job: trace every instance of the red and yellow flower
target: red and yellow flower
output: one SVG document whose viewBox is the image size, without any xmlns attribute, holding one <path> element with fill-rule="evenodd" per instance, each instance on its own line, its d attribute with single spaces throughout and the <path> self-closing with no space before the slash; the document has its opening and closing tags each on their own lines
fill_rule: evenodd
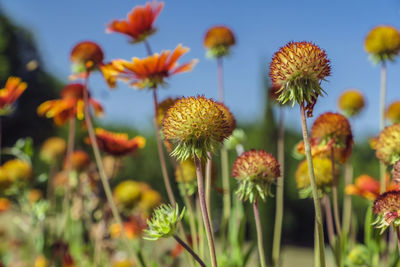
<svg viewBox="0 0 400 267">
<path fill-rule="evenodd" d="M 15 77 L 9 77 L 4 87 L 5 88 L 0 89 L 0 115 L 6 115 L 12 112 L 12 105 L 21 95 L 26 89 L 27 88 L 27 84 L 26 82 L 22 82 L 21 78 Z"/>
<path fill-rule="evenodd" d="M 399 227 L 400 223 L 400 191 L 397 190 L 393 191 L 388 191 L 378 196 L 378 198 L 374 201 L 373 210 L 374 214 L 377 214 L 378 216 L 377 220 L 374 223 L 377 228 L 381 228 L 381 234 L 389 225 L 393 224 L 395 227 Z"/>
<path fill-rule="evenodd" d="M 146 142 L 145 138 L 141 136 L 137 136 L 129 140 L 127 133 L 119 133 L 111 132 L 101 128 L 96 128 L 95 130 L 96 140 L 98 144 L 99 148 L 105 152 L 114 156 L 123 156 L 132 153 L 138 149 L 144 148 Z M 91 140 L 87 137 L 86 142 L 90 144 Z"/>
<path fill-rule="evenodd" d="M 64 87 L 61 93 L 61 99 L 51 100 L 47 101 L 43 103 L 38 107 L 37 112 L 40 116 L 45 116 L 48 118 L 53 118 L 56 125 L 62 125 L 70 119 L 76 117 L 81 121 L 84 117 L 84 92 L 85 88 L 83 84 L 77 83 L 73 83 L 75 84 L 70 84 Z M 89 96 L 88 102 L 94 108 L 95 115 L 99 116 L 103 115 L 103 108 L 101 104 Z"/>
<path fill-rule="evenodd" d="M 155 32 L 156 30 L 153 25 L 156 19 L 162 10 L 165 3 L 159 3 L 155 1 L 153 3 L 147 2 L 145 6 L 138 6 L 133 9 L 127 16 L 127 20 L 115 20 L 110 23 L 106 30 L 108 33 L 115 32 L 124 34 L 130 37 L 134 43 L 140 42 L 145 40 L 149 36 Z"/>
<path fill-rule="evenodd" d="M 109 71 L 109 76 L 118 78 L 126 81 L 130 81 L 132 86 L 139 89 L 144 89 L 146 88 L 153 89 L 160 85 L 165 85 L 165 79 L 173 75 L 180 73 L 191 71 L 198 60 L 193 60 L 178 66 L 178 59 L 190 50 L 190 49 L 179 44 L 173 52 L 168 51 L 163 51 L 159 54 L 157 53 L 142 59 L 134 57 L 131 62 L 123 60 L 116 60 L 112 61 L 113 68 L 109 68 L 113 71 Z"/>
</svg>

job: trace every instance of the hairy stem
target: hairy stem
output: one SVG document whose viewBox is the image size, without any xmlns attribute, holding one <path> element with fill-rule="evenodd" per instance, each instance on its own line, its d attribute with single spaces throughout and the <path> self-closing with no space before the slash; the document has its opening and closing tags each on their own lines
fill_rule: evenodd
<svg viewBox="0 0 400 267">
<path fill-rule="evenodd" d="M 320 200 L 319 200 L 317 184 L 316 183 L 313 165 L 311 151 L 311 147 L 309 141 L 305 112 L 304 103 L 301 103 L 300 106 L 303 139 L 305 147 L 305 152 L 307 160 L 310 178 L 310 182 L 312 189 L 314 205 L 317 228 L 319 249 L 320 259 L 320 267 L 326 267 L 325 257 L 324 236 L 322 221 Z"/>
<path fill-rule="evenodd" d="M 212 154 L 209 152 L 207 152 L 208 160 L 207 158 L 206 165 L 205 186 L 205 192 L 206 204 L 208 208 L 209 214 L 209 218 L 211 227 L 212 227 L 211 220 L 211 190 L 212 162 Z"/>
<path fill-rule="evenodd" d="M 385 115 L 386 96 L 387 80 L 387 76 L 386 63 L 387 62 L 383 61 L 381 67 L 381 77 L 380 98 L 380 130 L 383 130 L 385 127 L 385 120 L 386 122 Z M 385 180 L 386 172 L 386 166 L 382 163 L 380 163 L 380 192 L 382 193 L 386 191 L 386 178 Z"/>
<path fill-rule="evenodd" d="M 273 245 L 272 256 L 273 262 L 276 267 L 280 265 L 280 253 L 281 243 L 282 223 L 283 217 L 284 197 L 283 199 L 284 191 L 284 166 L 285 168 L 284 161 L 284 112 L 283 108 L 280 108 L 279 124 L 278 135 L 277 147 L 278 155 L 278 161 L 280 165 L 281 176 L 277 179 L 276 203 L 276 207 L 274 229 Z"/>
<path fill-rule="evenodd" d="M 193 257 L 202 267 L 206 267 L 205 263 L 204 263 L 198 255 L 193 251 L 189 245 L 188 245 L 181 239 L 176 235 L 173 235 L 174 239 L 188 251 Z"/>
<path fill-rule="evenodd" d="M 203 177 L 201 165 L 201 161 L 196 155 L 194 159 L 194 160 L 196 168 L 196 172 L 198 185 L 198 192 L 200 204 L 204 226 L 206 230 L 206 234 L 209 247 L 210 256 L 212 261 L 212 267 L 218 267 L 217 262 L 214 243 L 212 230 L 209 218 L 208 210 L 205 199 L 203 180 Z"/>
<path fill-rule="evenodd" d="M 253 208 L 256 226 L 257 234 L 257 238 L 259 255 L 261 266 L 262 267 L 266 267 L 266 263 L 265 258 L 263 243 L 263 236 L 261 223 L 260 218 L 258 205 L 258 201 L 256 200 L 253 205 Z"/>
</svg>

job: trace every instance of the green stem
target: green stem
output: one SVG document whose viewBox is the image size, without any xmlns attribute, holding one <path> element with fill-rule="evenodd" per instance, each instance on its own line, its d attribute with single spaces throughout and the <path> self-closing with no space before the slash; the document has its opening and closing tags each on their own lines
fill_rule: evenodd
<svg viewBox="0 0 400 267">
<path fill-rule="evenodd" d="M 206 234 L 209 247 L 210 256 L 212 261 L 212 267 L 216 267 L 218 266 L 216 256 L 213 236 L 212 229 L 210 223 L 207 205 L 206 204 L 204 191 L 203 178 L 201 163 L 201 161 L 196 155 L 194 158 L 194 162 L 196 167 L 196 171 L 198 186 L 198 192 L 200 204 L 204 226 L 206 230 Z"/>
<path fill-rule="evenodd" d="M 285 169 L 284 160 L 284 112 L 283 108 L 280 108 L 279 126 L 278 133 L 277 147 L 278 153 L 278 161 L 280 165 L 281 175 L 277 180 L 276 203 L 275 221 L 274 228 L 273 246 L 272 255 L 273 262 L 276 267 L 280 265 L 280 257 L 281 237 L 282 229 L 283 213 L 284 201 L 283 197 L 284 193 L 284 167 Z"/>
<path fill-rule="evenodd" d="M 332 188 L 333 206 L 334 218 L 336 230 L 339 239 L 340 241 L 341 235 L 341 229 L 339 212 L 338 201 L 338 193 L 337 189 L 338 185 L 338 181 L 336 173 L 334 153 L 334 149 L 332 147 L 331 149 L 331 156 L 332 170 L 333 184 Z"/>
<path fill-rule="evenodd" d="M 228 152 L 226 148 L 222 146 L 221 151 L 221 166 L 222 176 L 223 198 L 223 215 L 221 225 L 221 233 L 224 238 L 227 233 L 227 227 L 231 214 L 231 197 L 230 186 L 228 164 Z"/>
<path fill-rule="evenodd" d="M 204 258 L 205 253 L 204 250 L 205 245 L 204 238 L 204 228 L 201 223 L 202 217 L 202 215 L 200 205 L 200 201 L 197 197 L 196 202 L 196 214 L 198 226 L 199 240 L 199 253 L 200 257 Z"/>
<path fill-rule="evenodd" d="M 265 258 L 263 243 L 263 236 L 261 223 L 260 218 L 258 205 L 258 201 L 256 200 L 253 204 L 253 208 L 256 226 L 257 234 L 257 238 L 259 255 L 261 266 L 262 267 L 266 267 L 266 263 Z"/>
<path fill-rule="evenodd" d="M 185 182 L 183 182 L 181 189 L 184 202 L 188 212 L 187 212 L 189 219 L 189 226 L 192 240 L 193 248 L 195 252 L 199 252 L 198 245 L 198 239 L 196 227 L 196 220 L 192 202 L 188 194 L 188 191 L 185 186 Z M 180 165 L 179 168 L 181 168 Z"/>
<path fill-rule="evenodd" d="M 303 139 L 305 147 L 305 152 L 307 160 L 310 178 L 310 182 L 312 189 L 314 205 L 317 228 L 319 249 L 320 257 L 320 263 L 321 267 L 326 267 L 325 257 L 324 236 L 322 222 L 321 207 L 319 198 L 318 194 L 318 190 L 315 178 L 313 165 L 311 151 L 311 147 L 309 141 L 305 112 L 304 103 L 300 103 L 300 108 L 302 128 Z"/>
<path fill-rule="evenodd" d="M 316 220 L 315 219 L 314 226 L 314 249 L 315 247 L 314 256 L 314 267 L 320 267 L 320 256 L 319 247 L 318 232 L 318 228 Z"/>
<path fill-rule="evenodd" d="M 342 225 L 343 229 L 343 233 L 344 235 L 348 235 L 350 231 L 352 206 L 352 200 L 350 195 L 345 195 L 344 197 L 343 210 Z M 346 161 L 344 169 L 344 177 L 345 187 L 350 184 L 352 183 L 353 177 L 353 167 L 351 163 Z"/>
<path fill-rule="evenodd" d="M 394 229 L 396 233 L 398 245 L 399 255 L 400 253 L 400 230 L 398 226 L 395 226 Z"/>
<path fill-rule="evenodd" d="M 385 120 L 386 122 L 385 115 L 386 93 L 387 83 L 387 76 L 386 63 L 387 62 L 383 61 L 381 67 L 381 77 L 380 98 L 380 130 L 383 130 L 385 127 Z M 386 191 L 386 177 L 385 179 L 386 173 L 386 166 L 382 163 L 380 163 L 380 192 L 382 193 Z"/>
<path fill-rule="evenodd" d="M 208 208 L 209 214 L 209 218 L 211 227 L 212 227 L 211 218 L 211 185 L 212 167 L 212 155 L 209 151 L 207 154 L 208 158 L 206 164 L 205 186 L 205 192 L 206 204 Z"/>
<path fill-rule="evenodd" d="M 68 140 L 67 141 L 66 162 L 66 171 L 68 179 L 68 180 L 65 187 L 65 193 L 63 201 L 63 212 L 66 212 L 65 213 L 69 212 L 69 208 L 71 197 L 70 174 L 71 176 L 71 158 L 74 148 L 75 137 L 76 127 L 76 121 L 75 117 L 69 120 Z M 48 188 L 49 192 L 46 194 L 48 195 L 49 199 L 53 197 L 52 184 L 51 186 L 53 175 L 54 177 L 54 173 L 51 173 L 51 176 L 49 176 L 48 181 Z M 54 167 L 55 166 L 50 167 L 53 169 Z"/>
<path fill-rule="evenodd" d="M 202 267 L 206 267 L 205 263 L 204 263 L 198 255 L 191 249 L 189 245 L 188 245 L 181 239 L 176 235 L 173 236 L 176 241 L 190 253 L 193 257 Z"/>
<path fill-rule="evenodd" d="M 330 201 L 329 196 L 325 195 L 322 200 L 322 204 L 325 210 L 325 217 L 329 243 L 333 251 L 335 248 L 334 243 L 334 239 L 335 233 L 334 235 L 333 219 L 332 214 Z"/>
</svg>

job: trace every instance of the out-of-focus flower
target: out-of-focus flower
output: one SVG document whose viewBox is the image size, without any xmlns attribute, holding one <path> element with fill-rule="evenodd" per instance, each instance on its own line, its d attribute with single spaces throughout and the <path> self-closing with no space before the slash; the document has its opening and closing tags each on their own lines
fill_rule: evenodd
<svg viewBox="0 0 400 267">
<path fill-rule="evenodd" d="M 393 124 L 396 123 L 400 123 L 400 101 L 395 101 L 387 108 L 386 113 L 386 118 L 390 120 Z"/>
<path fill-rule="evenodd" d="M 196 193 L 197 191 L 197 181 L 196 170 L 194 162 L 192 158 L 189 158 L 185 160 L 180 162 L 179 163 L 179 164 L 175 170 L 175 180 L 187 191 L 188 195 L 192 195 Z"/>
<path fill-rule="evenodd" d="M 114 156 L 124 156 L 144 147 L 146 142 L 145 138 L 141 136 L 137 136 L 129 140 L 127 133 L 118 133 L 107 131 L 101 128 L 96 128 L 95 130 L 96 140 L 99 147 L 103 151 Z M 86 142 L 90 144 L 91 140 L 87 137 Z"/>
<path fill-rule="evenodd" d="M 17 77 L 9 77 L 4 87 L 5 88 L 0 89 L 0 115 L 7 115 L 11 113 L 13 111 L 12 106 L 14 103 L 21 95 L 26 89 L 27 88 L 27 84 L 26 82 L 22 82 L 21 78 Z"/>
<path fill-rule="evenodd" d="M 4 163 L 1 168 L 4 172 L 8 180 L 12 182 L 25 182 L 31 179 L 33 173 L 31 165 L 27 162 L 19 159 L 13 159 Z"/>
<path fill-rule="evenodd" d="M 153 209 L 160 205 L 162 200 L 160 193 L 153 189 L 147 189 L 149 190 L 144 190 L 141 192 L 141 196 L 138 205 L 139 209 L 140 209 L 146 214 L 147 214 L 151 213 Z"/>
<path fill-rule="evenodd" d="M 160 238 L 166 238 L 174 235 L 176 231 L 178 224 L 182 219 L 184 215 L 185 209 L 184 207 L 181 213 L 177 204 L 174 208 L 170 205 L 163 204 L 155 210 L 151 219 L 152 220 L 147 220 L 148 228 L 144 231 L 145 233 L 144 239 L 151 240 L 157 240 Z"/>
<path fill-rule="evenodd" d="M 156 32 L 156 27 L 155 29 L 153 25 L 160 12 L 161 12 L 165 3 L 157 3 L 155 0 L 153 3 L 147 2 L 145 6 L 136 6 L 127 16 L 127 20 L 115 20 L 110 23 L 106 30 L 108 33 L 115 32 L 124 34 L 130 37 L 132 42 L 137 43 L 146 40 L 148 36 Z"/>
<path fill-rule="evenodd" d="M 94 70 L 100 67 L 103 63 L 104 58 L 104 54 L 101 48 L 97 43 L 90 41 L 84 41 L 75 45 L 71 52 L 70 57 L 72 64 L 72 69 L 74 73 L 80 73 L 89 72 Z"/>
<path fill-rule="evenodd" d="M 332 163 L 330 159 L 325 158 L 313 157 L 313 164 L 316 183 L 320 194 L 324 193 L 329 192 L 333 182 Z M 312 197 L 312 190 L 310 185 L 310 181 L 308 165 L 307 160 L 303 160 L 299 165 L 296 171 L 295 176 L 297 187 L 300 191 L 300 197 L 305 198 Z M 339 169 L 335 168 L 335 175 L 338 175 L 338 170 Z"/>
<path fill-rule="evenodd" d="M 230 48 L 236 43 L 234 34 L 230 28 L 226 26 L 213 26 L 206 32 L 203 43 L 205 48 L 208 50 L 207 55 L 213 58 L 219 58 L 228 55 L 230 52 Z"/>
<path fill-rule="evenodd" d="M 382 162 L 387 165 L 393 165 L 396 161 L 400 160 L 400 124 L 394 124 L 383 129 L 376 140 L 375 148 L 376 150 L 376 155 L 378 159 Z"/>
<path fill-rule="evenodd" d="M 355 182 L 353 186 L 353 184 L 347 185 L 345 189 L 345 193 L 351 195 L 357 195 L 365 198 L 369 200 L 374 200 L 379 196 L 380 192 L 380 185 L 379 181 L 378 181 L 372 177 L 364 174 L 355 179 Z M 390 175 L 387 174 L 386 179 L 387 183 L 386 181 L 387 186 L 386 191 L 398 190 L 400 189 L 400 185 L 397 185 L 392 182 L 390 182 Z"/>
<path fill-rule="evenodd" d="M 42 144 L 40 152 L 40 156 L 41 160 L 42 160 L 49 164 L 53 164 L 57 162 L 63 158 L 61 157 L 64 157 L 66 150 L 66 143 L 64 139 L 57 137 L 51 137 L 47 139 L 46 139 L 44 143 Z"/>
<path fill-rule="evenodd" d="M 61 171 L 56 174 L 55 175 L 52 180 L 52 186 L 58 190 L 64 190 L 64 189 L 68 182 L 69 181 L 67 173 L 65 171 Z"/>
<path fill-rule="evenodd" d="M 71 167 L 71 169 L 79 172 L 84 170 L 90 165 L 91 159 L 90 161 L 90 156 L 85 151 L 81 150 L 75 150 L 71 155 L 70 161 Z M 64 161 L 64 167 L 66 167 L 66 161 Z"/>
<path fill-rule="evenodd" d="M 309 115 L 310 117 L 317 98 L 324 92 L 319 83 L 330 75 L 331 68 L 330 63 L 324 50 L 310 42 L 290 42 L 274 54 L 270 67 L 270 77 L 274 86 L 280 88 L 280 94 L 278 98 L 278 102 L 285 103 L 291 100 L 293 105 L 296 102 L 300 105 L 306 104 Z"/>
<path fill-rule="evenodd" d="M 128 259 L 123 259 L 125 260 L 117 260 L 113 263 L 112 267 L 135 267 L 135 265 L 132 261 Z"/>
<path fill-rule="evenodd" d="M 349 89 L 342 93 L 340 97 L 339 96 L 338 105 L 339 109 L 348 117 L 357 116 L 355 115 L 359 114 L 364 107 L 365 106 L 365 102 L 363 94 L 360 91 L 352 89 Z"/>
<path fill-rule="evenodd" d="M 127 221 L 123 223 L 124 229 L 126 234 L 129 239 L 134 239 L 142 236 L 143 232 L 147 227 L 147 225 L 145 221 L 139 216 L 131 216 L 128 221 Z M 111 238 L 121 238 L 122 234 L 121 228 L 120 224 L 116 223 L 112 223 L 109 228 Z"/>
<path fill-rule="evenodd" d="M 114 189 L 113 193 L 116 203 L 125 209 L 131 209 L 137 204 L 140 199 L 141 193 L 140 187 L 138 183 L 129 179 L 118 184 Z"/>
<path fill-rule="evenodd" d="M 388 60 L 393 60 L 399 54 L 400 50 L 400 33 L 395 27 L 391 26 L 384 25 L 380 25 L 372 29 L 368 34 L 365 40 L 365 50 L 371 55 L 372 59 L 376 62 Z"/>
<path fill-rule="evenodd" d="M 381 233 L 383 233 L 388 226 L 392 224 L 395 228 L 400 226 L 400 191 L 388 191 L 378 196 L 379 197 L 374 201 L 373 210 L 374 214 L 378 214 L 378 217 L 374 224 L 377 228 L 381 228 Z"/>
<path fill-rule="evenodd" d="M 366 246 L 358 244 L 352 249 L 351 250 L 347 257 L 346 262 L 349 266 L 368 266 L 368 265 L 370 261 L 370 252 Z"/>
<path fill-rule="evenodd" d="M 37 256 L 35 260 L 34 267 L 48 267 L 48 262 L 45 256 L 44 255 L 41 255 Z"/>
<path fill-rule="evenodd" d="M 227 149 L 231 150 L 237 148 L 237 146 L 241 145 L 246 141 L 247 137 L 243 129 L 235 129 L 229 137 L 224 141 L 224 145 Z"/>
<path fill-rule="evenodd" d="M 179 98 L 173 98 L 169 97 L 158 103 L 157 108 L 157 119 L 160 126 L 162 125 L 162 122 L 165 116 L 167 111 L 170 107 L 174 105 Z"/>
<path fill-rule="evenodd" d="M 400 161 L 397 161 L 394 165 L 392 171 L 392 178 L 393 182 L 398 183 L 396 184 L 400 184 Z"/>
<path fill-rule="evenodd" d="M 159 54 L 157 53 L 142 59 L 134 57 L 131 62 L 123 60 L 116 60 L 112 61 L 112 66 L 114 67 L 114 71 L 118 71 L 117 78 L 126 81 L 130 81 L 131 86 L 140 89 L 154 89 L 161 85 L 162 86 L 166 83 L 165 79 L 173 75 L 180 73 L 191 71 L 198 60 L 193 60 L 178 66 L 178 60 L 181 56 L 189 51 L 189 48 L 178 45 L 172 53 L 169 50 L 163 51 Z"/>
<path fill-rule="evenodd" d="M 37 189 L 32 189 L 30 190 L 29 191 L 27 197 L 30 203 L 34 203 L 43 198 L 43 194 L 41 190 Z"/>
<path fill-rule="evenodd" d="M 9 199 L 5 198 L 0 198 L 0 213 L 6 211 L 10 209 L 11 205 L 11 203 Z"/>
<path fill-rule="evenodd" d="M 221 143 L 232 134 L 232 122 L 234 120 L 230 113 L 222 110 L 220 105 L 212 100 L 208 99 L 203 96 L 193 97 L 181 98 L 168 110 L 163 122 L 163 130 L 164 138 L 172 142 L 176 146 L 171 155 L 181 160 L 184 160 L 192 156 L 196 156 L 200 158 L 207 158 L 207 152 L 214 152 L 217 147 Z"/>
<path fill-rule="evenodd" d="M 260 198 L 265 201 L 266 196 L 270 194 L 270 186 L 280 175 L 280 169 L 279 164 L 273 156 L 262 150 L 251 150 L 245 152 L 238 157 L 235 161 L 232 168 L 232 176 L 238 180 L 239 184 L 238 190 L 236 192 L 240 199 L 245 201 L 249 200 L 252 204 Z"/>
<path fill-rule="evenodd" d="M 76 117 L 81 121 L 84 117 L 84 92 L 85 88 L 84 85 L 77 83 L 73 84 L 70 84 L 64 87 L 61 93 L 61 99 L 51 100 L 47 101 L 43 103 L 38 107 L 37 112 L 40 116 L 45 116 L 48 118 L 53 118 L 56 125 L 63 125 L 67 121 L 72 118 Z M 90 97 L 90 93 L 89 95 L 88 103 L 94 108 L 95 115 L 99 116 L 103 115 L 103 109 L 100 103 Z"/>
</svg>

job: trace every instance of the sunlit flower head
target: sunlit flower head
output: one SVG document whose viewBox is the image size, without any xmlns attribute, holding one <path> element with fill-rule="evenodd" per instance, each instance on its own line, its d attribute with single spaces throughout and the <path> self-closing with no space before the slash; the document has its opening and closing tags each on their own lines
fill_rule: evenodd
<svg viewBox="0 0 400 267">
<path fill-rule="evenodd" d="M 316 183 L 320 194 L 322 194 L 330 191 L 334 178 L 332 172 L 332 163 L 330 159 L 325 158 L 313 157 L 313 164 Z M 308 165 L 307 160 L 303 160 L 299 165 L 296 171 L 295 176 L 297 187 L 300 191 L 300 197 L 305 198 L 312 197 L 312 190 L 310 185 L 310 181 Z M 338 175 L 338 170 L 339 169 L 335 168 L 335 175 Z"/>
<path fill-rule="evenodd" d="M 115 20 L 110 23 L 106 30 L 108 33 L 115 32 L 124 34 L 130 37 L 132 42 L 137 43 L 146 40 L 147 37 L 156 32 L 156 27 L 155 29 L 153 25 L 156 19 L 162 10 L 165 3 L 159 3 L 155 1 L 151 3 L 147 2 L 145 6 L 137 6 L 127 15 L 127 19 L 123 20 Z"/>
<path fill-rule="evenodd" d="M 377 220 L 374 223 L 377 228 L 381 228 L 381 234 L 389 225 L 393 224 L 394 228 L 400 226 L 400 191 L 388 191 L 378 196 L 379 197 L 374 201 L 373 210 L 374 214 L 377 214 L 378 216 Z"/>
<path fill-rule="evenodd" d="M 13 110 L 12 106 L 14 103 L 21 95 L 26 89 L 27 88 L 27 84 L 26 82 L 22 82 L 21 78 L 15 77 L 9 77 L 4 87 L 5 88 L 0 89 L 0 116 L 2 115 L 6 115 L 10 114 Z"/>
<path fill-rule="evenodd" d="M 49 164 L 53 164 L 59 161 L 65 156 L 66 148 L 66 143 L 64 139 L 59 137 L 51 137 L 45 140 L 45 141 L 42 145 L 40 151 L 40 158 L 45 162 Z"/>
<path fill-rule="evenodd" d="M 138 206 L 145 214 L 150 214 L 152 211 L 154 209 L 161 204 L 162 200 L 162 198 L 159 192 L 155 190 L 150 188 L 151 189 L 144 190 L 141 192 L 141 196 L 139 201 Z"/>
<path fill-rule="evenodd" d="M 378 159 L 382 162 L 387 165 L 393 165 L 396 161 L 400 160 L 400 124 L 395 124 L 390 126 L 389 126 L 382 130 L 376 140 L 375 148 L 376 150 L 376 155 Z"/>
<path fill-rule="evenodd" d="M 135 151 L 144 147 L 146 143 L 146 139 L 141 136 L 137 136 L 129 140 L 127 133 L 119 133 L 111 132 L 101 128 L 96 128 L 95 130 L 96 140 L 100 149 L 109 154 L 115 156 L 124 156 L 134 152 Z M 85 140 L 89 143 L 91 143 L 90 139 L 88 138 Z"/>
<path fill-rule="evenodd" d="M 343 92 L 339 98 L 338 103 L 339 110 L 340 109 L 347 117 L 351 117 L 356 115 L 360 113 L 364 107 L 365 106 L 365 102 L 363 94 L 360 91 L 352 89 L 350 89 Z"/>
<path fill-rule="evenodd" d="M 141 194 L 140 185 L 136 182 L 131 180 L 127 180 L 118 184 L 114 189 L 113 193 L 116 203 L 125 209 L 131 209 L 137 204 L 140 199 Z"/>
<path fill-rule="evenodd" d="M 365 198 L 369 200 L 374 200 L 379 196 L 380 192 L 380 185 L 379 181 L 368 175 L 361 175 L 355 179 L 355 183 L 347 185 L 345 189 L 346 194 L 351 195 L 357 195 Z"/>
<path fill-rule="evenodd" d="M 391 26 L 384 25 L 380 25 L 372 29 L 368 34 L 365 40 L 365 49 L 372 57 L 375 62 L 383 61 L 388 60 L 393 60 L 399 54 L 400 50 L 400 33 L 395 27 Z"/>
<path fill-rule="evenodd" d="M 94 70 L 98 68 L 103 62 L 104 58 L 104 54 L 101 47 L 97 43 L 90 41 L 84 41 L 75 45 L 71 52 L 70 59 L 72 63 L 72 69 L 74 73 L 78 73 L 89 72 Z"/>
<path fill-rule="evenodd" d="M 212 152 L 228 137 L 232 134 L 232 121 L 229 120 L 226 112 L 222 111 L 220 105 L 214 101 L 203 96 L 196 97 L 184 97 L 180 99 L 168 110 L 163 122 L 163 130 L 164 138 L 169 140 L 176 146 L 171 155 L 181 160 L 184 160 L 192 156 L 196 156 L 200 158 L 207 158 L 207 152 Z"/>
<path fill-rule="evenodd" d="M 145 220 L 140 216 L 130 216 L 128 221 L 123 222 L 124 229 L 126 234 L 129 239 L 134 239 L 142 236 L 143 232 L 147 227 Z M 120 224 L 116 223 L 112 224 L 111 224 L 109 228 L 111 238 L 121 238 L 122 236 L 122 230 Z"/>
<path fill-rule="evenodd" d="M 71 155 L 70 161 L 71 167 L 71 169 L 79 172 L 85 170 L 89 166 L 91 161 L 89 156 L 88 153 L 82 150 L 75 150 Z M 66 167 L 67 160 L 65 160 L 64 163 L 64 167 Z"/>
<path fill-rule="evenodd" d="M 206 32 L 203 43 L 208 51 L 208 56 L 215 58 L 219 58 L 227 55 L 230 53 L 230 49 L 236 42 L 235 37 L 232 31 L 229 27 L 225 26 L 213 26 Z"/>
<path fill-rule="evenodd" d="M 180 98 L 173 98 L 169 97 L 158 103 L 157 108 L 157 118 L 159 125 L 162 125 L 162 122 L 168 109 L 176 103 L 176 101 Z"/>
<path fill-rule="evenodd" d="M 1 197 L 0 200 L 0 213 L 4 212 L 10 209 L 12 204 L 11 205 L 11 201 L 9 199 Z"/>
<path fill-rule="evenodd" d="M 396 101 L 392 103 L 391 103 L 387 109 L 385 114 L 387 119 L 388 119 L 393 123 L 400 123 L 400 101 Z"/>
<path fill-rule="evenodd" d="M 32 178 L 33 172 L 31 165 L 27 162 L 19 159 L 13 159 L 8 161 L 3 164 L 1 169 L 3 170 L 6 175 L 7 179 L 8 179 L 12 182 L 26 182 L 30 180 Z"/>
<path fill-rule="evenodd" d="M 169 50 L 163 51 L 159 54 L 157 53 L 142 59 L 134 57 L 131 62 L 123 60 L 114 60 L 112 63 L 114 70 L 118 72 L 117 78 L 122 80 L 129 81 L 131 86 L 140 89 L 154 89 L 165 84 L 166 83 L 165 79 L 173 75 L 185 72 L 191 71 L 198 60 L 193 60 L 178 66 L 178 62 L 179 58 L 189 51 L 189 48 L 178 45 L 172 53 Z"/>
<path fill-rule="evenodd" d="M 84 119 L 84 100 L 83 95 L 85 89 L 83 85 L 78 83 L 70 84 L 65 86 L 61 92 L 61 99 L 51 100 L 45 102 L 40 105 L 37 110 L 38 115 L 42 116 L 46 116 L 48 118 L 53 118 L 56 125 L 62 125 L 70 119 L 77 117 L 80 121 Z M 93 108 L 95 115 L 99 116 L 103 115 L 103 108 L 101 104 L 97 101 L 90 97 L 90 93 L 88 101 Z"/>
<path fill-rule="evenodd" d="M 235 161 L 232 168 L 232 176 L 237 179 L 239 183 L 239 187 L 236 193 L 241 200 L 248 200 L 253 203 L 259 199 L 265 200 L 266 196 L 270 193 L 270 186 L 280 175 L 280 169 L 279 164 L 275 158 L 270 154 L 262 150 L 252 150 L 242 153 Z"/>
<path fill-rule="evenodd" d="M 301 105 L 305 103 L 308 107 L 309 114 L 311 112 L 318 96 L 322 95 L 323 91 L 320 85 L 321 81 L 330 75 L 331 70 L 330 63 L 324 50 L 310 42 L 290 42 L 274 54 L 270 67 L 270 77 L 274 86 L 279 87 L 281 92 L 278 100 L 283 103 L 290 101 L 294 104 L 296 102 Z"/>
</svg>

